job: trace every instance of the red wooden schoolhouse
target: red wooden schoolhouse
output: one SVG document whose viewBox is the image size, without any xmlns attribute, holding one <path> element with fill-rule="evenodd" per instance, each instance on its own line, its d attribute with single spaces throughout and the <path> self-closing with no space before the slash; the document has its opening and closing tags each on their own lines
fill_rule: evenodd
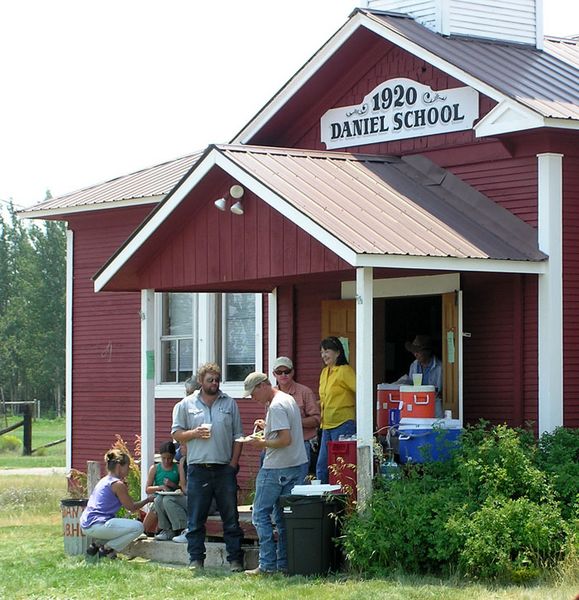
<svg viewBox="0 0 579 600">
<path fill-rule="evenodd" d="M 68 226 L 67 355 L 67 465 L 78 468 L 100 457 L 118 433 L 128 441 L 141 434 L 145 467 L 160 443 L 169 438 L 172 406 L 183 396 L 183 382 L 203 361 L 214 360 L 223 366 L 223 389 L 238 398 L 247 433 L 261 409 L 242 395 L 242 380 L 253 369 L 268 372 L 276 354 L 293 357 L 297 380 L 317 390 L 320 369 L 319 341 L 329 333 L 346 337 L 357 376 L 358 458 L 370 457 L 377 383 L 397 380 L 413 359 L 403 346 L 417 334 L 431 334 L 444 365 L 443 402 L 454 418 L 470 424 L 481 418 L 517 426 L 531 421 L 538 432 L 579 425 L 579 50 L 578 40 L 543 37 L 539 0 L 506 0 L 490 11 L 484 2 L 459 0 L 371 0 L 357 10 L 228 145 L 213 145 L 198 153 L 48 201 L 22 212 L 24 217 L 65 220 Z M 243 458 L 242 483 L 249 489 L 257 458 L 248 451 Z"/>
</svg>

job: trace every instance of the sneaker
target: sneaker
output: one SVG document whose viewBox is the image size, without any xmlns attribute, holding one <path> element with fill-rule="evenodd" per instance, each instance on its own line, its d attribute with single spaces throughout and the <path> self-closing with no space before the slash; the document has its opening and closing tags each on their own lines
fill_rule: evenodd
<svg viewBox="0 0 579 600">
<path fill-rule="evenodd" d="M 239 560 L 232 560 L 230 564 L 230 571 L 234 573 L 243 572 L 244 568 L 242 562 Z"/>
<path fill-rule="evenodd" d="M 268 576 L 273 575 L 276 573 L 273 571 L 269 571 L 263 570 L 259 567 L 250 570 L 246 570 L 243 572 L 247 575 L 252 576 L 257 576 L 261 575 Z"/>
<path fill-rule="evenodd" d="M 188 529 L 185 529 L 181 534 L 176 536 L 172 538 L 172 541 L 178 543 L 187 543 L 188 541 L 186 536 L 188 532 Z"/>
<path fill-rule="evenodd" d="M 204 561 L 200 560 L 191 560 L 189 564 L 189 569 L 192 571 L 200 571 L 204 570 Z"/>
<path fill-rule="evenodd" d="M 99 546 L 95 543 L 91 543 L 87 548 L 86 552 L 85 559 L 87 563 L 96 563 L 99 558 L 98 553 L 99 555 Z"/>
<path fill-rule="evenodd" d="M 157 541 L 169 541 L 173 539 L 174 537 L 174 532 L 171 530 L 163 530 L 158 534 L 153 537 Z"/>
<path fill-rule="evenodd" d="M 106 548 L 105 546 L 101 546 L 98 551 L 98 555 L 99 559 L 103 559 L 106 558 L 112 560 L 116 559 L 117 555 L 115 550 L 111 548 Z"/>
</svg>

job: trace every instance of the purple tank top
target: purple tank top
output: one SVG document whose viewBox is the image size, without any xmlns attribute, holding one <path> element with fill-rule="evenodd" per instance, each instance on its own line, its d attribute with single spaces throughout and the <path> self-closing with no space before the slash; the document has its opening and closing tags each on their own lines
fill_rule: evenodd
<svg viewBox="0 0 579 600">
<path fill-rule="evenodd" d="M 100 480 L 95 487 L 84 510 L 80 520 L 80 524 L 82 528 L 86 529 L 97 523 L 104 523 L 113 518 L 122 505 L 118 498 L 112 490 L 112 484 L 120 480 L 115 476 L 111 475 L 107 475 Z"/>
</svg>

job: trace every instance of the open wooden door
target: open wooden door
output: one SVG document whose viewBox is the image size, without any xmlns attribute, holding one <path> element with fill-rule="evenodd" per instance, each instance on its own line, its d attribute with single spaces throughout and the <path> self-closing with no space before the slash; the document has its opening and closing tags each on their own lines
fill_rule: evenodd
<svg viewBox="0 0 579 600">
<path fill-rule="evenodd" d="M 458 337 L 460 334 L 458 325 L 459 321 L 459 292 L 450 292 L 442 295 L 442 351 L 443 385 L 443 410 L 451 410 L 453 419 L 459 418 L 459 396 L 458 377 L 459 367 L 458 363 L 459 359 L 459 341 Z"/>
<path fill-rule="evenodd" d="M 329 336 L 334 336 L 348 339 L 349 353 L 349 363 L 355 371 L 356 365 L 356 308 L 355 299 L 349 300 L 338 300 L 322 301 L 321 306 L 321 333 L 322 339 Z"/>
</svg>

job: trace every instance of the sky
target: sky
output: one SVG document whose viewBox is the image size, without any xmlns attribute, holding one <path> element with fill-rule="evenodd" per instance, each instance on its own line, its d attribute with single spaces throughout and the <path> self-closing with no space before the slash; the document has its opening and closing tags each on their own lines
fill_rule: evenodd
<svg viewBox="0 0 579 600">
<path fill-rule="evenodd" d="M 344 22 L 359 0 L 79 0 L 11 0 L 0 4 L 0 205 L 11 199 L 19 209 L 43 201 L 47 190 L 55 197 L 201 150 L 211 143 L 227 143 Z M 575 0 L 545 0 L 545 33 L 561 36 L 579 34 L 579 3 Z"/>
</svg>

